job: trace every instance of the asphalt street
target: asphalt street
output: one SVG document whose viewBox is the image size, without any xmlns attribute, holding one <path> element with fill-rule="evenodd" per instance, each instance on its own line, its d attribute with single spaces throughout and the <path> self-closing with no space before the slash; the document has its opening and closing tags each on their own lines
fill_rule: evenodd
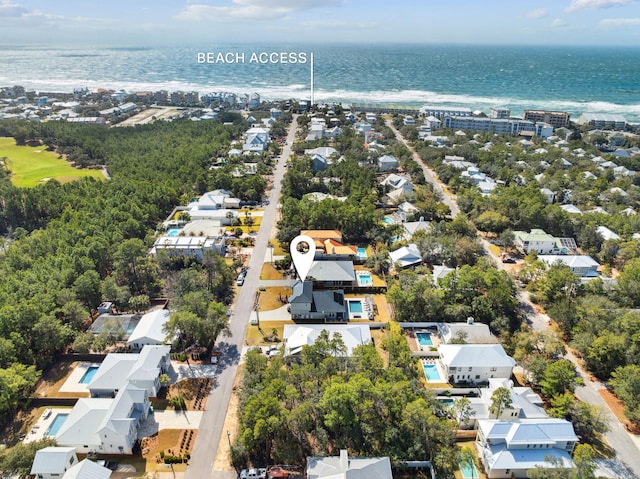
<svg viewBox="0 0 640 479">
<path fill-rule="evenodd" d="M 255 238 L 255 246 L 249 262 L 248 273 L 237 297 L 230 323 L 231 337 L 219 339 L 216 347 L 221 353 L 213 387 L 209 396 L 206 409 L 202 418 L 185 478 L 190 479 L 201 479 L 205 478 L 228 479 L 236 478 L 236 474 L 225 471 L 214 471 L 213 466 L 220 440 L 227 440 L 227 432 L 223 430 L 227 410 L 247 328 L 250 314 L 254 307 L 256 291 L 260 283 L 259 278 L 272 228 L 275 220 L 281 188 L 281 184 L 285 170 L 285 165 L 289 157 L 297 125 L 298 116 L 294 115 L 285 145 L 276 165 L 271 190 L 268 197 L 269 203 L 265 209 L 260 228 Z"/>
</svg>

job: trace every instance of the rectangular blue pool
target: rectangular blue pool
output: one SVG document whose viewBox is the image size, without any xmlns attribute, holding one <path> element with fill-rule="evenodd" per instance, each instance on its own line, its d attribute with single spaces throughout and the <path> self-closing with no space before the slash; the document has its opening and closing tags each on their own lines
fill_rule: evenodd
<svg viewBox="0 0 640 479">
<path fill-rule="evenodd" d="M 433 344 L 431 337 L 431 333 L 425 332 L 419 332 L 417 333 L 416 334 L 416 338 L 420 346 L 432 346 Z"/>
<path fill-rule="evenodd" d="M 428 381 L 433 381 L 438 382 L 442 381 L 442 379 L 440 375 L 436 365 L 434 364 L 425 364 L 423 365 L 424 371 Z"/>
<path fill-rule="evenodd" d="M 466 464 L 459 463 L 462 474 L 463 479 L 477 479 L 480 477 L 478 472 L 473 464 L 464 463 Z"/>
<path fill-rule="evenodd" d="M 367 259 L 367 255 L 366 248 L 362 247 L 357 247 L 357 254 L 360 259 Z"/>
<path fill-rule="evenodd" d="M 89 384 L 92 380 L 96 373 L 99 368 L 98 366 L 89 366 L 79 381 L 80 384 Z"/>
<path fill-rule="evenodd" d="M 363 312 L 363 308 L 362 301 L 360 300 L 349 300 L 348 303 L 349 312 L 352 313 L 361 313 Z"/>
<path fill-rule="evenodd" d="M 371 274 L 367 273 L 368 274 L 362 274 L 358 275 L 358 282 L 359 286 L 372 286 L 373 282 Z"/>
<path fill-rule="evenodd" d="M 68 414 L 57 414 L 53 420 L 46 433 L 45 432 L 45 436 L 55 436 L 68 417 Z"/>
</svg>

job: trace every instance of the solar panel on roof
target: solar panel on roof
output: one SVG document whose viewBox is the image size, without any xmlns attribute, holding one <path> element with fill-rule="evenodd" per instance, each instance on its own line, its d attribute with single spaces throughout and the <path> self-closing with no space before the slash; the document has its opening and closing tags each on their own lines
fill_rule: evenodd
<svg viewBox="0 0 640 479">
<path fill-rule="evenodd" d="M 575 250 L 577 249 L 577 245 L 576 241 L 572 238 L 559 238 L 560 243 L 563 248 L 566 248 L 571 250 Z"/>
</svg>

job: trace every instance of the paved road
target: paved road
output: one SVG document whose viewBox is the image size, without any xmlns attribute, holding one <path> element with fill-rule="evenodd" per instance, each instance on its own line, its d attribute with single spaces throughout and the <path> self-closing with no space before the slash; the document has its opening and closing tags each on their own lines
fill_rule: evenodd
<svg viewBox="0 0 640 479">
<path fill-rule="evenodd" d="M 440 193 L 443 203 L 451 209 L 451 217 L 454 218 L 461 211 L 455 201 L 455 196 L 448 194 L 444 189 L 441 183 L 436 178 L 436 173 L 424 163 L 413 147 L 409 144 L 394 126 L 392 120 L 388 119 L 386 121 L 387 124 L 395 134 L 397 140 L 407 147 L 407 148 L 412 154 L 414 160 L 422 169 L 426 181 L 433 185 L 435 190 Z"/>
<path fill-rule="evenodd" d="M 602 383 L 589 381 L 590 375 L 584 371 L 577 359 L 569 352 L 565 357 L 573 362 L 579 375 L 585 380 L 585 386 L 577 388 L 576 395 L 580 400 L 600 407 L 609 424 L 611 431 L 605 435 L 607 441 L 616 453 L 616 458 L 612 461 L 607 461 L 611 469 L 616 472 L 621 479 L 640 478 L 640 439 L 635 438 L 625 430 L 623 426 L 617 419 L 598 391 L 605 386 Z M 446 193 L 441 184 L 437 181 L 435 173 L 423 163 L 413 147 L 407 142 L 393 125 L 391 120 L 387 120 L 387 124 L 393 131 L 397 139 L 405 145 L 412 154 L 414 159 L 422 168 L 426 180 L 434 186 L 435 190 L 441 193 L 444 202 L 451 210 L 451 216 L 455 217 L 460 211 L 455 201 L 455 197 Z M 549 331 L 549 316 L 538 313 L 530 299 L 528 292 L 520 290 L 518 294 L 519 307 L 524 313 L 531 328 L 536 331 Z M 489 241 L 480 238 L 486 255 L 494 260 L 499 269 L 505 269 L 504 265 L 491 253 Z"/>
<path fill-rule="evenodd" d="M 226 433 L 223 428 L 233 384 L 251 311 L 255 300 L 255 294 L 260 282 L 259 277 L 278 206 L 282 180 L 284 176 L 285 164 L 289 157 L 296 129 L 298 116 L 295 115 L 288 134 L 287 143 L 276 165 L 272 188 L 269 195 L 269 203 L 265 210 L 259 231 L 256 237 L 255 247 L 249 263 L 249 269 L 243 285 L 237 298 L 230 324 L 231 337 L 220 340 L 216 347 L 222 352 L 215 379 L 199 429 L 188 469 L 185 475 L 185 479 L 221 478 L 219 479 L 235 478 L 235 474 L 224 471 L 214 471 L 213 466 L 219 442 L 226 439 Z"/>
</svg>

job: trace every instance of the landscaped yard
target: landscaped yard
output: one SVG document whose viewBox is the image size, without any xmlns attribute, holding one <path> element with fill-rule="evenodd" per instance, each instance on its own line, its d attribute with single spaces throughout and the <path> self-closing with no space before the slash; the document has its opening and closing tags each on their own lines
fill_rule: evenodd
<svg viewBox="0 0 640 479">
<path fill-rule="evenodd" d="M 82 177 L 105 178 L 100 170 L 90 169 L 77 169 L 53 152 L 47 151 L 45 146 L 32 147 L 28 146 L 16 146 L 14 138 L 0 138 L 0 158 L 7 157 L 8 161 L 7 167 L 11 173 L 10 179 L 15 186 L 22 187 L 32 187 L 49 179 L 55 179 L 63 184 Z"/>
</svg>

